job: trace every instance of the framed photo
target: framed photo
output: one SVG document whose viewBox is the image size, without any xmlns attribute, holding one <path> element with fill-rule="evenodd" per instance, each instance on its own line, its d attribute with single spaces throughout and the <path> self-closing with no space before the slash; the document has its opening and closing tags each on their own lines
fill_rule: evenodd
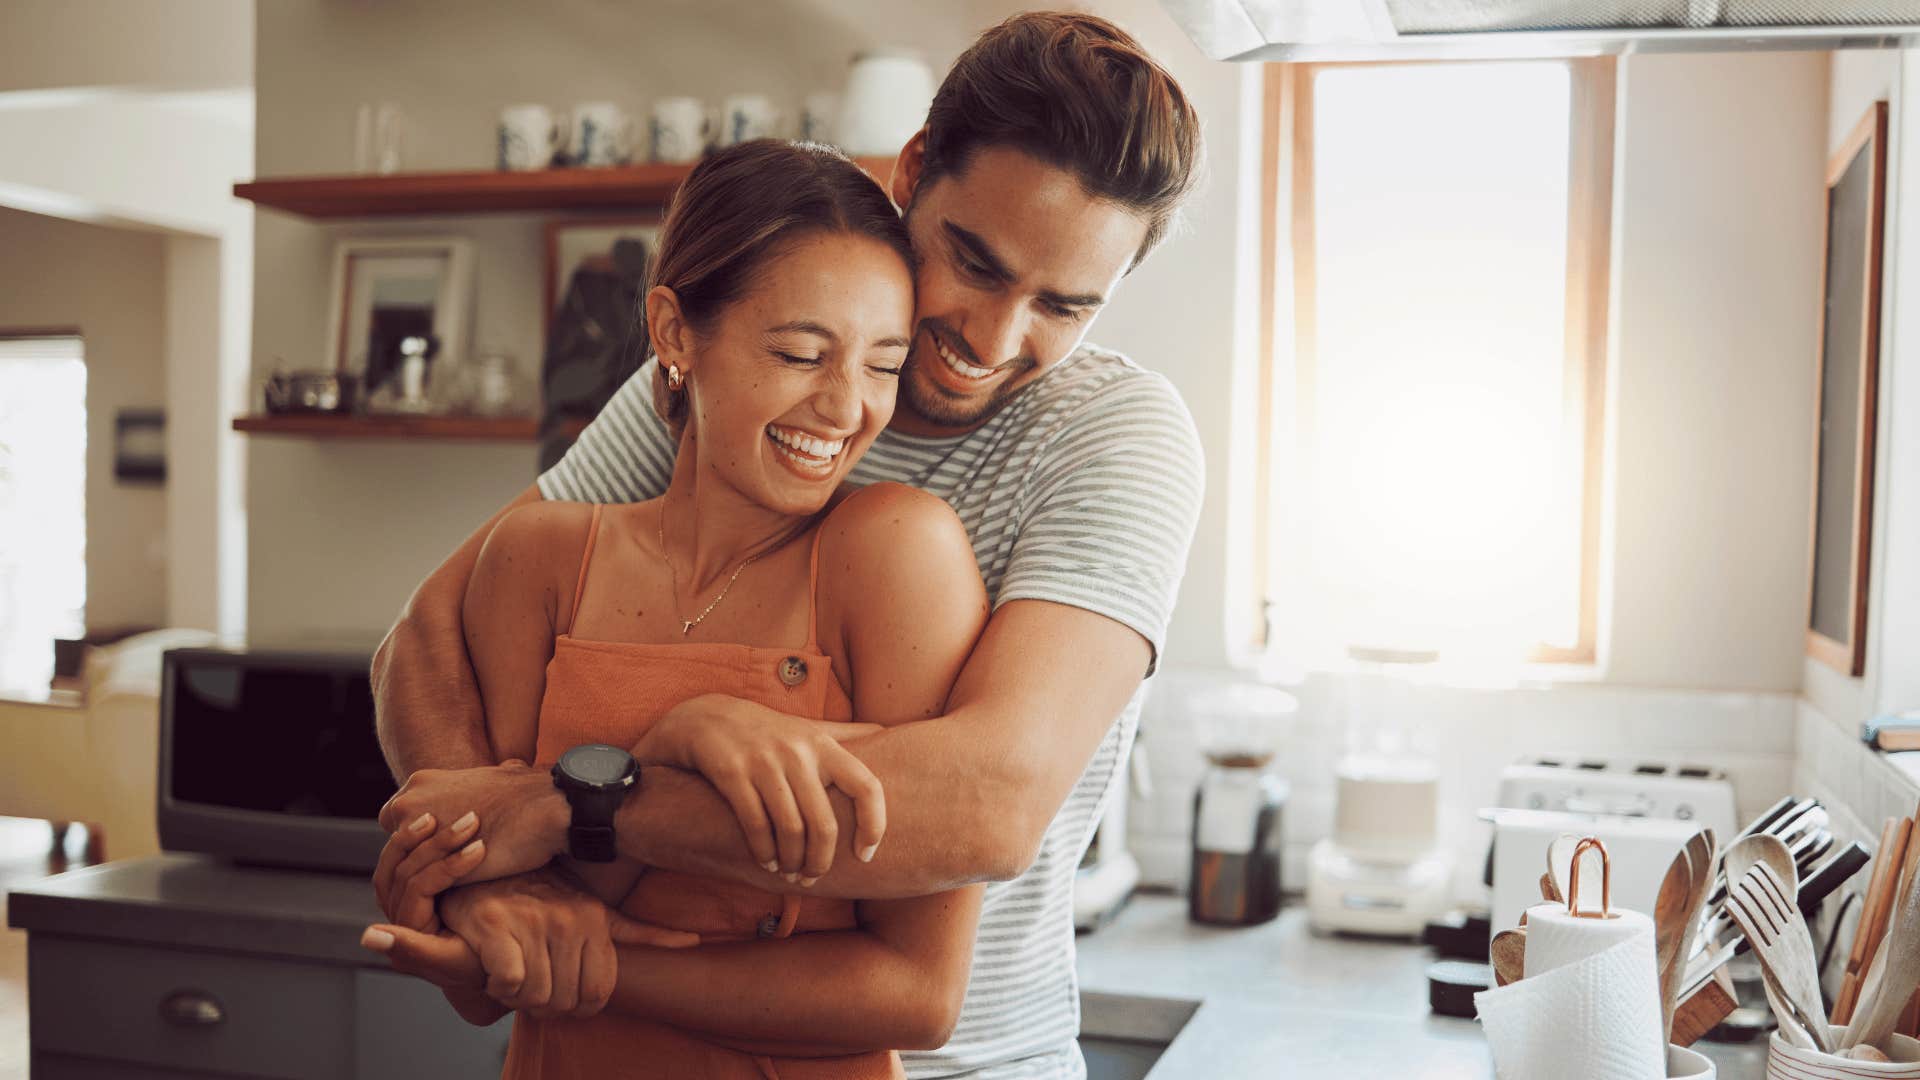
<svg viewBox="0 0 1920 1080">
<path fill-rule="evenodd" d="M 473 279 L 471 245 L 466 239 L 450 237 L 417 237 L 398 239 L 342 239 L 336 243 L 332 279 L 332 324 L 329 356 L 336 371 L 363 376 L 362 393 L 367 396 L 396 373 L 401 359 L 401 343 L 410 337 L 425 335 L 437 342 L 429 357 L 457 362 L 464 357 Z"/>
<path fill-rule="evenodd" d="M 165 437 L 165 413 L 158 409 L 122 409 L 115 415 L 115 478 L 124 483 L 163 484 L 166 477 Z"/>
<path fill-rule="evenodd" d="M 1888 104 L 1876 101 L 1827 165 L 1825 212 L 1825 266 L 1822 280 L 1820 350 L 1816 367 L 1813 486 L 1806 646 L 1808 654 L 1855 678 L 1864 672 L 1872 524 L 1882 273 Z"/>
<path fill-rule="evenodd" d="M 584 267 L 611 270 L 614 247 L 619 240 L 635 240 L 642 243 L 649 261 L 657 247 L 663 219 L 657 215 L 619 219 L 594 219 L 550 222 L 546 227 L 546 270 L 543 301 L 543 340 L 550 335 L 554 313 L 566 293 L 575 271 Z"/>
</svg>

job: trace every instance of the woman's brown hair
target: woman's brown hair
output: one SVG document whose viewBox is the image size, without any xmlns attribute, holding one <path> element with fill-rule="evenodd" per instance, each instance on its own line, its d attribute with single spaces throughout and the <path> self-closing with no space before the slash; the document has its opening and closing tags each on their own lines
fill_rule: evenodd
<svg viewBox="0 0 1920 1080">
<path fill-rule="evenodd" d="M 1126 32 L 1104 18 L 1076 12 L 1042 11 L 1017 15 L 986 31 L 954 64 L 936 94 L 928 113 L 922 183 L 964 172 L 976 150 L 1006 145 L 1075 174 L 1087 192 L 1139 212 L 1148 222 L 1147 237 L 1135 257 L 1136 264 L 1164 237 L 1178 208 L 1198 183 L 1202 153 L 1200 119 L 1177 82 Z"/>
<path fill-rule="evenodd" d="M 762 138 L 717 151 L 700 162 L 675 194 L 666 215 L 648 286 L 672 289 L 682 316 L 697 333 L 705 333 L 724 309 L 746 293 L 758 271 L 800 234 L 819 231 L 849 233 L 878 239 L 897 252 L 910 269 L 914 262 L 905 224 L 879 184 L 838 150 L 820 145 Z M 666 391 L 663 379 L 656 378 L 654 399 L 661 414 L 677 432 L 686 417 L 686 394 Z"/>
</svg>

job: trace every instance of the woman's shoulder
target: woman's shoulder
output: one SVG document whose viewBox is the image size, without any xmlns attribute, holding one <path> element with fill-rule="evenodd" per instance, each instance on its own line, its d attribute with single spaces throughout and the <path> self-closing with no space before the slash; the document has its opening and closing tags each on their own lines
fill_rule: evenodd
<svg viewBox="0 0 1920 1080">
<path fill-rule="evenodd" d="M 571 547 L 576 555 L 584 544 L 596 509 L 594 504 L 563 501 L 541 500 L 516 507 L 505 515 L 490 534 L 488 543 L 512 548 L 517 554 Z"/>
<path fill-rule="evenodd" d="M 940 497 L 908 485 L 882 481 L 842 495 L 820 526 L 823 561 L 829 552 L 868 557 L 868 562 L 888 562 L 901 557 L 910 563 L 915 561 L 914 552 L 928 545 L 943 548 L 957 547 L 968 552 L 967 565 L 972 566 L 971 547 L 964 526 L 953 509 Z"/>
<path fill-rule="evenodd" d="M 549 581 L 570 585 L 581 566 L 595 509 L 593 504 L 543 500 L 514 508 L 495 525 L 483 548 L 475 575 L 502 574 L 545 583 Z"/>
<path fill-rule="evenodd" d="M 832 508 L 821 526 L 818 587 L 829 606 L 861 611 L 886 603 L 910 603 L 959 591 L 970 593 L 983 589 L 968 534 L 955 511 L 940 497 L 905 485 L 887 482 L 867 486 L 847 496 Z M 852 605 L 834 604 L 835 599 L 856 601 Z"/>
</svg>

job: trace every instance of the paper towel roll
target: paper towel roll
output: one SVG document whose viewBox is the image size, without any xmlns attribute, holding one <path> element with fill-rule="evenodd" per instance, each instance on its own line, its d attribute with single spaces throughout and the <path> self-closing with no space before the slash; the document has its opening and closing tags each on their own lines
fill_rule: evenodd
<svg viewBox="0 0 1920 1080">
<path fill-rule="evenodd" d="M 1500 1080 L 1538 1080 L 1543 1077 L 1578 1076 L 1586 1080 L 1662 1080 L 1668 1075 L 1651 922 L 1641 913 L 1617 909 L 1618 918 L 1608 920 L 1569 917 L 1562 905 L 1541 905 L 1527 914 L 1526 977 L 1508 986 L 1474 995 Z"/>
<path fill-rule="evenodd" d="M 1544 903 L 1528 909 L 1524 976 L 1533 977 L 1585 959 L 1639 936 L 1653 940 L 1654 930 L 1651 919 L 1636 910 L 1615 909 L 1608 918 L 1569 915 L 1564 904 Z"/>
</svg>

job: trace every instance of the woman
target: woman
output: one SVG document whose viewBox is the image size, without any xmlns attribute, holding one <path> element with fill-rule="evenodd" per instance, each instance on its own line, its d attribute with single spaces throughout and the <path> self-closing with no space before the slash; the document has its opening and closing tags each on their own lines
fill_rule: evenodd
<svg viewBox="0 0 1920 1080">
<path fill-rule="evenodd" d="M 900 485 L 882 485 L 836 500 L 841 480 L 888 421 L 913 325 L 911 257 L 905 231 L 879 186 L 832 150 L 765 141 L 723 151 L 694 170 L 669 211 L 646 307 L 648 331 L 670 391 L 669 419 L 683 427 L 673 480 L 662 498 L 630 505 L 531 504 L 504 518 L 484 546 L 465 602 L 465 624 L 496 758 L 551 763 L 567 748 L 592 741 L 632 747 L 640 761 L 703 769 L 750 831 L 817 815 L 827 801 L 821 776 L 723 770 L 731 741 L 789 736 L 673 728 L 653 720 L 698 693 L 723 692 L 828 722 L 904 722 L 937 715 L 986 618 L 986 598 L 964 530 L 944 502 Z M 675 979 L 672 1003 L 622 1015 L 622 991 L 594 1018 L 517 1017 L 505 1076 L 884 1077 L 901 1075 L 896 1049 L 940 1046 L 963 999 L 980 896 L 977 888 L 908 901 L 860 902 L 797 898 L 679 873 L 576 866 L 579 879 L 610 905 L 641 922 L 700 935 L 697 948 L 622 950 L 619 981 Z M 456 1003 L 471 1020 L 495 1016 L 470 995 Z"/>
</svg>

